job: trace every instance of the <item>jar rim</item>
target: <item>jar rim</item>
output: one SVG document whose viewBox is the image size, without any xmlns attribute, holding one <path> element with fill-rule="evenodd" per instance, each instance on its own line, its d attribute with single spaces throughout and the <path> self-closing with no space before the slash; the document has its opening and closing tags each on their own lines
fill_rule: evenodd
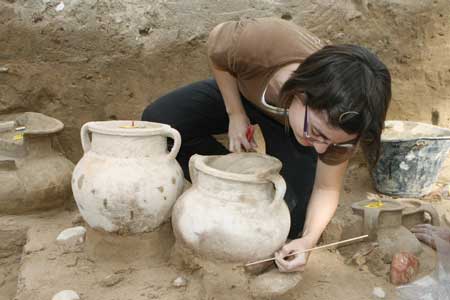
<svg viewBox="0 0 450 300">
<path fill-rule="evenodd" d="M 88 127 L 90 132 L 109 135 L 132 136 L 144 136 L 159 135 L 166 131 L 171 127 L 165 124 L 152 122 L 143 121 L 123 120 L 111 120 L 109 121 L 98 121 L 88 122 Z"/>
<path fill-rule="evenodd" d="M 213 155 L 211 156 L 195 155 L 192 158 L 195 168 L 209 175 L 225 179 L 236 181 L 259 183 L 265 183 L 270 181 L 271 176 L 278 175 L 282 165 L 280 160 L 274 157 L 267 155 L 253 152 L 251 153 L 232 153 L 225 155 Z M 238 172 L 231 170 L 225 170 L 213 165 L 219 160 L 228 160 L 222 163 L 235 160 L 237 164 L 242 161 L 242 157 L 251 158 L 251 157 L 259 159 L 260 162 L 267 162 L 266 167 L 260 167 L 256 172 L 246 173 Z"/>
</svg>

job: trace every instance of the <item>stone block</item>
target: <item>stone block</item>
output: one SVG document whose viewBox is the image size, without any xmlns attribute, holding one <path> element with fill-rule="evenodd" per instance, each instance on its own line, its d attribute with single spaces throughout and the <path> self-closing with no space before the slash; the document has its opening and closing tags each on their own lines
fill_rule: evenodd
<svg viewBox="0 0 450 300">
<path fill-rule="evenodd" d="M 63 252 L 78 252 L 83 250 L 83 248 L 86 236 L 86 229 L 82 226 L 77 226 L 70 228 L 66 229 L 61 232 L 56 239 L 57 244 L 62 248 Z"/>
</svg>

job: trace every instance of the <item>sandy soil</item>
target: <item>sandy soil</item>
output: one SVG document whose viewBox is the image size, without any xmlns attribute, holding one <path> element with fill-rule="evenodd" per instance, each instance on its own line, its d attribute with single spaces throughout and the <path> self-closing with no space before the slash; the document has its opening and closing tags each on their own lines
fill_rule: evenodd
<svg viewBox="0 0 450 300">
<path fill-rule="evenodd" d="M 0 234 L 8 238 L 7 246 L 0 248 L 0 263 L 0 300 L 12 300 L 17 290 L 16 300 L 38 300 L 51 299 L 52 295 L 63 289 L 74 289 L 85 299 L 131 300 L 144 299 L 237 299 L 249 299 L 247 291 L 241 288 L 241 282 L 232 274 L 220 274 L 203 270 L 193 270 L 182 264 L 171 254 L 174 241 L 170 223 L 165 224 L 156 232 L 131 236 L 121 236 L 108 234 L 90 229 L 85 225 L 73 205 L 69 208 L 23 216 L 0 216 L 1 229 Z M 289 300 L 308 299 L 373 299 L 372 292 L 374 287 L 382 287 L 387 294 L 387 299 L 396 299 L 395 288 L 389 281 L 384 269 L 378 276 L 373 274 L 367 264 L 357 265 L 348 261 L 348 255 L 356 249 L 346 247 L 336 250 L 321 250 L 312 254 L 302 280 L 298 286 L 283 296 L 275 299 Z M 351 164 L 346 178 L 340 206 L 333 222 L 336 223 L 351 217 L 349 207 L 351 203 L 366 197 L 368 192 L 373 192 L 365 164 L 357 158 Z M 63 229 L 83 223 L 88 229 L 86 242 L 83 251 L 74 253 L 65 253 L 55 242 L 56 237 Z M 421 275 L 428 274 L 434 269 L 435 252 L 424 246 L 425 250 L 420 257 L 421 265 Z M 431 202 L 443 213 L 450 208 L 450 201 L 436 198 Z M 174 287 L 173 280 L 180 276 L 188 280 L 185 287 Z M 440 182 L 448 180 L 450 168 L 447 164 L 440 178 Z M 331 224 L 325 235 L 329 239 L 338 238 Z M 383 266 L 381 260 L 377 267 Z"/>
<path fill-rule="evenodd" d="M 62 254 L 53 242 L 60 230 L 71 226 L 70 219 L 76 214 L 67 212 L 57 211 L 43 215 L 31 216 L 25 219 L 17 218 L 3 218 L 1 222 L 26 223 L 30 225 L 29 238 L 20 266 L 17 300 L 34 299 L 50 299 L 57 292 L 64 289 L 74 289 L 85 299 L 108 299 L 113 300 L 142 299 L 234 299 L 233 286 L 226 286 L 214 279 L 215 275 L 207 276 L 202 272 L 185 269 L 177 269 L 171 262 L 169 253 L 173 242 L 169 224 L 158 232 L 132 237 L 113 236 L 89 230 L 87 236 L 86 247 L 82 253 L 74 253 Z M 304 280 L 293 290 L 279 299 L 293 300 L 298 299 L 372 299 L 371 295 L 373 287 L 381 285 L 389 295 L 393 295 L 387 299 L 395 299 L 393 288 L 383 278 L 377 277 L 365 270 L 359 270 L 355 267 L 346 265 L 342 257 L 335 252 L 321 251 L 312 256 L 307 270 L 304 274 Z M 187 287 L 175 288 L 171 282 L 180 275 L 188 280 Z M 16 287 L 12 283 L 1 288 L 9 295 L 5 299 L 11 299 Z"/>
</svg>

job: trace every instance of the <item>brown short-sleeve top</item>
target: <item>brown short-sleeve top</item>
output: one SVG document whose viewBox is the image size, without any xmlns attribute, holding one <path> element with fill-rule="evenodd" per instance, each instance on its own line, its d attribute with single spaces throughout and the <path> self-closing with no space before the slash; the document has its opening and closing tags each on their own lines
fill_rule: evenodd
<svg viewBox="0 0 450 300">
<path fill-rule="evenodd" d="M 322 48 L 325 44 L 318 38 L 305 29 L 291 22 L 282 19 L 270 18 L 262 18 L 237 21 L 232 21 L 224 23 L 218 28 L 217 32 L 208 39 L 208 55 L 215 66 L 230 73 L 237 78 L 238 87 L 243 96 L 272 118 L 284 125 L 285 112 L 278 104 L 276 99 L 271 99 L 270 104 L 266 102 L 264 96 L 268 83 L 277 70 L 286 65 L 294 63 L 302 63 L 309 55 Z M 327 152 L 318 156 L 322 161 L 331 165 L 337 164 L 349 159 L 355 150 L 329 147 Z"/>
</svg>

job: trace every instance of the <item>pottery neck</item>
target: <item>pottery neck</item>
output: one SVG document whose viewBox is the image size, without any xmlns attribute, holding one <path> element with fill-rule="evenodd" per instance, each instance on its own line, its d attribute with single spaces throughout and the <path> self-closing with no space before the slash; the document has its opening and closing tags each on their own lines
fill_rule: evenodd
<svg viewBox="0 0 450 300">
<path fill-rule="evenodd" d="M 54 135 L 27 135 L 24 139 L 24 144 L 23 144 L 26 154 L 27 158 L 35 158 L 48 156 L 50 154 L 54 154 L 53 139 Z"/>
<path fill-rule="evenodd" d="M 257 183 L 255 182 L 248 182 L 226 179 L 205 173 L 204 171 L 197 170 L 196 176 L 193 180 L 193 184 L 197 186 L 201 190 L 212 196 L 211 199 L 216 199 L 221 201 L 242 203 L 242 204 L 254 206 L 266 206 L 272 202 L 274 198 L 274 185 L 270 182 Z"/>
<path fill-rule="evenodd" d="M 400 210 L 398 211 L 387 211 L 381 212 L 380 217 L 379 224 L 379 228 L 396 227 L 398 227 L 402 225 L 402 211 Z"/>
<path fill-rule="evenodd" d="M 119 158 L 142 158 L 157 157 L 161 158 L 167 155 L 167 137 L 159 135 L 141 136 L 129 136 L 105 134 L 93 132 L 92 135 L 91 151 L 101 155 L 109 156 Z"/>
</svg>

